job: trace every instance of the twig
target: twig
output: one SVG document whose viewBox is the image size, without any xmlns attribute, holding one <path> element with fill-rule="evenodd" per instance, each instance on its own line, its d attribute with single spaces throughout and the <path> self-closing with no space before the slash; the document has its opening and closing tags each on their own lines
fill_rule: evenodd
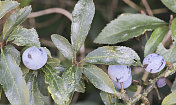
<svg viewBox="0 0 176 105">
<path fill-rule="evenodd" d="M 145 8 L 146 8 L 147 14 L 148 12 L 149 16 L 153 16 L 153 13 L 147 1 L 148 0 L 142 0 L 143 3 Z"/>
<path fill-rule="evenodd" d="M 36 12 L 32 12 L 28 17 L 29 18 L 33 18 L 45 15 L 53 13 L 59 13 L 65 15 L 71 22 L 72 20 L 72 14 L 66 10 L 61 8 L 49 8 L 51 9 L 47 9 Z"/>
<path fill-rule="evenodd" d="M 143 9 L 130 0 L 122 0 L 131 7 L 139 11 L 141 11 Z"/>
</svg>

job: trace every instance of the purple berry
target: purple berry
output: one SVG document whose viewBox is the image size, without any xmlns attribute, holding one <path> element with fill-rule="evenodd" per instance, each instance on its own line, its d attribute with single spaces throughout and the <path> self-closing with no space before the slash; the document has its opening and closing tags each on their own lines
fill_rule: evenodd
<svg viewBox="0 0 176 105">
<path fill-rule="evenodd" d="M 122 82 L 126 81 L 131 75 L 131 68 L 129 66 L 123 65 L 110 65 L 108 68 L 108 73 L 110 77 L 113 81 Z"/>
<path fill-rule="evenodd" d="M 41 48 L 33 47 L 28 47 L 30 48 L 26 49 L 22 55 L 22 60 L 25 66 L 30 69 L 35 70 L 39 69 L 45 65 L 47 61 L 47 54 L 44 49 L 45 48 L 39 47 Z"/>
<path fill-rule="evenodd" d="M 157 80 L 157 86 L 160 88 L 164 87 L 166 85 L 166 81 L 164 77 L 160 78 Z"/>
<path fill-rule="evenodd" d="M 161 71 L 165 66 L 166 62 L 163 57 L 163 56 L 160 55 L 155 53 L 153 53 L 148 55 L 144 58 L 143 63 L 143 65 L 146 71 L 150 72 L 151 73 L 156 73 Z"/>
</svg>

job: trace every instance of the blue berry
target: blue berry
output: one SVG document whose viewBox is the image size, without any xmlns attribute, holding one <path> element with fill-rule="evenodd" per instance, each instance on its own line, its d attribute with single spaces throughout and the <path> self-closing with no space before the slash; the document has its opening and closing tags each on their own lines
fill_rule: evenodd
<svg viewBox="0 0 176 105">
<path fill-rule="evenodd" d="M 151 73 L 156 73 L 161 71 L 165 66 L 166 62 L 163 57 L 163 56 L 160 55 L 155 53 L 153 53 L 148 55 L 144 58 L 143 63 L 143 65 L 146 71 L 150 72 Z"/>
<path fill-rule="evenodd" d="M 157 80 L 157 86 L 160 88 L 164 87 L 166 85 L 166 81 L 164 77 L 160 78 Z"/>
<path fill-rule="evenodd" d="M 23 63 L 26 67 L 30 69 L 35 70 L 39 69 L 45 65 L 47 61 L 47 54 L 44 49 L 45 48 L 39 47 L 41 48 L 33 47 L 28 47 L 30 48 L 26 49 L 22 55 L 22 59 Z"/>
<path fill-rule="evenodd" d="M 123 82 L 123 88 L 125 89 L 129 87 L 132 83 L 132 76 L 130 76 L 127 80 Z M 116 88 L 117 88 L 121 89 L 121 85 L 120 82 L 113 81 L 114 84 Z"/>
<path fill-rule="evenodd" d="M 112 81 L 123 82 L 127 80 L 131 75 L 131 68 L 129 66 L 123 65 L 110 65 L 108 68 L 108 73 L 110 77 L 112 80 Z"/>
</svg>

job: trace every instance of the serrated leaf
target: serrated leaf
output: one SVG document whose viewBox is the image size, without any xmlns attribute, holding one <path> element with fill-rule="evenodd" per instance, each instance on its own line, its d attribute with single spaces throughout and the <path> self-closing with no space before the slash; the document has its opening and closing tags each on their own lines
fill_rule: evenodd
<svg viewBox="0 0 176 105">
<path fill-rule="evenodd" d="M 4 52 L 5 54 L 9 54 L 13 57 L 17 64 L 18 65 L 20 65 L 21 60 L 20 53 L 15 47 L 11 45 L 7 45 L 5 48 Z"/>
<path fill-rule="evenodd" d="M 75 91 L 83 93 L 85 92 L 85 84 L 83 80 L 82 79 L 82 75 L 83 71 L 82 68 L 78 68 L 76 71 L 75 76 Z"/>
<path fill-rule="evenodd" d="M 0 1 L 0 19 L 8 12 L 13 9 L 15 8 L 20 4 L 16 1 Z"/>
<path fill-rule="evenodd" d="M 145 56 L 146 56 L 151 53 L 153 53 L 157 48 L 157 47 L 162 41 L 164 37 L 167 33 L 169 29 L 168 27 L 160 27 L 156 29 L 155 29 L 150 38 L 147 42 L 145 46 L 144 55 Z"/>
<path fill-rule="evenodd" d="M 99 64 L 114 65 L 118 64 L 131 65 L 138 66 L 136 65 L 141 65 L 140 59 L 138 55 L 135 51 L 128 47 L 120 46 L 103 46 L 105 47 L 100 47 L 91 52 L 86 56 L 85 61 L 86 62 L 95 64 Z"/>
<path fill-rule="evenodd" d="M 20 69 L 18 64 L 16 62 L 15 58 L 9 54 L 4 54 L 2 50 L 1 50 L 0 67 L 0 84 L 2 84 L 4 90 L 7 97 L 9 101 L 12 105 L 28 105 L 29 95 L 28 89 L 26 84 L 25 80 L 22 75 L 23 75 L 21 69 Z"/>
<path fill-rule="evenodd" d="M 173 92 L 167 96 L 166 96 L 162 102 L 162 105 L 172 105 L 176 103 L 175 96 L 176 98 L 176 91 Z"/>
<path fill-rule="evenodd" d="M 69 99 L 71 95 L 72 94 L 68 94 L 67 89 L 65 87 L 63 79 L 58 75 L 59 71 L 55 69 L 54 69 L 50 66 L 49 65 L 45 65 L 43 69 L 43 70 L 45 74 L 45 81 L 49 86 L 48 85 L 48 90 L 52 97 L 55 102 L 60 105 L 65 105 L 65 103 L 67 103 L 69 101 L 71 100 Z"/>
<path fill-rule="evenodd" d="M 161 0 L 164 5 L 172 11 L 176 13 L 176 1 L 174 0 Z"/>
<path fill-rule="evenodd" d="M 53 42 L 57 48 L 64 56 L 65 57 L 68 59 L 72 59 L 74 54 L 74 53 L 73 49 L 71 45 L 67 39 L 59 35 L 55 34 L 54 33 L 51 37 L 51 38 Z"/>
<path fill-rule="evenodd" d="M 83 73 L 95 87 L 103 91 L 110 93 L 115 93 L 116 91 L 114 86 L 111 80 L 107 74 L 101 69 L 96 66 L 92 65 L 87 65 L 83 67 Z"/>
<path fill-rule="evenodd" d="M 102 100 L 105 105 L 111 105 L 112 103 L 112 98 L 111 94 L 101 91 L 100 94 Z"/>
<path fill-rule="evenodd" d="M 14 28 L 23 22 L 31 12 L 31 6 L 26 6 L 28 7 L 25 7 L 21 9 L 16 11 L 9 16 L 4 25 L 3 30 L 3 39 L 6 39 L 14 29 Z"/>
<path fill-rule="evenodd" d="M 176 38 L 176 18 L 174 18 L 171 25 L 171 34 L 172 32 L 171 37 L 175 44 Z"/>
<path fill-rule="evenodd" d="M 154 29 L 158 27 L 167 24 L 162 20 L 158 19 L 158 18 L 145 15 L 139 14 L 122 14 L 116 19 L 112 21 L 108 24 L 107 25 L 98 36 L 94 41 L 95 43 L 106 44 L 114 44 L 116 43 L 125 41 L 134 37 L 136 37 L 142 34 L 146 31 L 148 31 Z"/>
<path fill-rule="evenodd" d="M 84 42 L 90 29 L 90 26 L 92 22 L 95 12 L 95 8 L 94 5 L 93 0 L 79 0 L 77 4 L 75 6 L 74 10 L 72 14 L 73 22 L 72 20 L 71 31 L 71 41 L 73 46 L 76 52 L 77 51 L 80 49 Z"/>
<path fill-rule="evenodd" d="M 30 75 L 27 81 L 27 83 L 29 91 L 29 97 L 30 95 L 29 101 L 29 105 L 44 105 L 44 102 L 42 98 L 43 97 L 39 90 L 38 85 L 37 79 L 35 74 L 31 73 L 28 74 Z"/>
<path fill-rule="evenodd" d="M 34 28 L 30 29 L 23 28 L 21 27 L 17 27 L 17 29 L 16 27 L 10 35 L 7 41 L 13 41 L 12 43 L 16 44 L 18 46 L 35 46 L 40 47 L 40 44 L 37 32 L 36 31 Z"/>
<path fill-rule="evenodd" d="M 157 53 L 163 56 L 165 60 L 171 63 L 172 63 L 176 62 L 176 58 L 175 60 L 176 56 L 176 46 L 174 46 L 174 47 L 170 49 L 166 49 L 163 45 L 161 42 L 157 48 L 156 54 Z"/>
</svg>

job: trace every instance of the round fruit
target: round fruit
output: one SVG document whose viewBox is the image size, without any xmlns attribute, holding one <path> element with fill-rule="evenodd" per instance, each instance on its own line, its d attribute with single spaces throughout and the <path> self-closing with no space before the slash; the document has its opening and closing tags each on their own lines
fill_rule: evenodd
<svg viewBox="0 0 176 105">
<path fill-rule="evenodd" d="M 132 83 L 132 76 L 130 76 L 127 80 L 123 82 L 123 88 L 125 89 L 129 87 Z M 114 84 L 116 88 L 117 88 L 121 89 L 121 85 L 120 82 L 117 82 L 113 81 Z"/>
<path fill-rule="evenodd" d="M 25 66 L 30 69 L 35 70 L 39 69 L 45 65 L 47 61 L 47 54 L 44 49 L 45 48 L 39 47 L 41 48 L 33 47 L 28 47 L 30 48 L 26 49 L 22 55 L 22 60 Z"/>
<path fill-rule="evenodd" d="M 166 81 L 164 77 L 160 78 L 157 80 L 157 86 L 160 88 L 164 87 L 166 85 Z"/>
<path fill-rule="evenodd" d="M 110 65 L 108 68 L 108 73 L 110 77 L 113 81 L 122 82 L 126 81 L 131 75 L 131 68 L 129 66 L 123 65 Z"/>
<path fill-rule="evenodd" d="M 153 53 L 148 55 L 144 58 L 143 63 L 143 65 L 146 71 L 150 72 L 151 73 L 156 73 L 161 71 L 165 66 L 166 62 L 163 57 L 163 56 L 160 55 L 155 53 Z"/>
</svg>

